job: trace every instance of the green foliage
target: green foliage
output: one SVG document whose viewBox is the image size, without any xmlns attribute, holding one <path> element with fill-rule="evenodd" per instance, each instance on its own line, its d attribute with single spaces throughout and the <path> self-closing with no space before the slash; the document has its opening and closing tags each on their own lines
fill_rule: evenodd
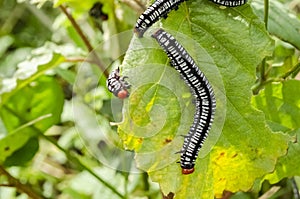
<svg viewBox="0 0 300 199">
<path fill-rule="evenodd" d="M 148 30 L 143 38 L 137 38 L 132 31 L 142 5 L 136 1 L 99 0 L 103 5 L 102 11 L 108 15 L 108 20 L 94 19 L 87 14 L 97 0 L 58 0 L 54 1 L 36 0 L 25 1 L 3 1 L 0 10 L 0 56 L 0 198 L 162 198 L 161 193 L 167 198 L 230 198 L 257 198 L 272 191 L 275 184 L 281 188 L 272 197 L 291 198 L 292 182 L 288 179 L 300 175 L 299 164 L 300 109 L 299 78 L 300 20 L 288 6 L 290 1 L 271 0 L 267 6 L 266 1 L 254 0 L 241 7 L 225 8 L 206 0 L 192 0 L 182 3 L 177 11 L 172 11 L 167 19 L 163 19 Z M 216 114 L 212 129 L 197 159 L 194 173 L 186 176 L 181 174 L 178 152 L 193 120 L 195 108 L 192 95 L 177 71 L 172 68 L 166 55 L 150 35 L 160 27 L 168 31 L 184 46 L 210 81 L 216 94 L 217 106 Z M 113 98 L 105 86 L 106 74 L 103 70 L 120 67 L 122 75 L 128 76 L 128 81 L 132 85 L 129 98 L 123 101 Z M 135 13 L 133 4 L 140 7 Z M 14 189 L 1 186 L 16 187 Z"/>
<path fill-rule="evenodd" d="M 268 21 L 268 31 L 273 35 L 293 45 L 297 48 L 300 49 L 299 31 L 300 21 L 285 7 L 279 2 L 277 1 L 270 1 L 270 5 L 269 9 L 270 9 Z M 264 5 L 262 1 L 254 0 L 256 1 L 253 1 L 252 5 L 255 9 L 254 10 L 262 19 L 264 15 Z"/>
<path fill-rule="evenodd" d="M 258 108 L 264 112 L 269 125 L 274 131 L 283 131 L 294 137 L 295 137 L 293 142 L 290 142 L 289 147 L 288 153 L 284 156 L 279 158 L 276 165 L 276 169 L 270 174 L 266 175 L 265 179 L 267 179 L 272 183 L 276 183 L 282 179 L 288 177 L 299 176 L 300 172 L 298 165 L 299 165 L 299 152 L 300 148 L 299 143 L 299 134 L 300 122 L 299 124 L 300 103 L 299 98 L 300 100 L 298 89 L 300 85 L 300 81 L 294 80 L 290 80 L 279 84 L 271 84 L 265 87 L 264 91 L 263 91 L 257 96 L 253 97 L 253 104 Z"/>
<path fill-rule="evenodd" d="M 2 150 L 9 155 L 13 152 L 18 152 L 14 151 L 21 148 L 17 148 L 10 150 L 11 145 L 16 144 L 22 147 L 22 152 L 25 148 L 34 145 L 30 139 L 25 146 L 23 142 L 38 134 L 38 131 L 43 132 L 54 124 L 59 122 L 63 104 L 63 94 L 60 86 L 56 83 L 54 79 L 50 77 L 42 77 L 36 81 L 32 81 L 30 86 L 25 87 L 14 94 L 2 108 L 0 114 L 8 132 L 13 132 L 13 138 L 9 136 L 1 140 L 5 143 L 1 147 Z M 31 150 L 34 154 L 37 150 L 37 146 L 35 150 Z M 16 143 L 16 140 L 22 142 L 19 144 Z M 5 161 L 6 156 L 1 156 Z M 17 160 L 16 163 L 20 164 Z"/>
</svg>

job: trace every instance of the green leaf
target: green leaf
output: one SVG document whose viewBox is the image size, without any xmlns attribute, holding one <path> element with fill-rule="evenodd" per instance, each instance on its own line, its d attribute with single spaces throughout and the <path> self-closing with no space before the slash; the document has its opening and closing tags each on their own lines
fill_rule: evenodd
<svg viewBox="0 0 300 199">
<path fill-rule="evenodd" d="M 294 80 L 290 80 L 282 83 L 275 83 L 267 85 L 263 91 L 261 91 L 259 95 L 253 97 L 253 105 L 264 112 L 268 121 L 268 123 L 273 130 L 289 131 L 294 130 L 300 128 L 300 120 L 299 122 L 300 114 L 300 94 L 298 90 L 300 86 L 300 81 Z"/>
<path fill-rule="evenodd" d="M 272 183 L 276 183 L 284 178 L 289 177 L 300 175 L 300 170 L 298 165 L 300 164 L 300 147 L 299 143 L 300 129 L 299 115 L 300 111 L 300 95 L 298 91 L 300 85 L 300 81 L 294 80 L 290 80 L 279 83 L 275 83 L 267 85 L 264 90 L 260 92 L 257 96 L 253 97 L 253 103 L 256 107 L 264 112 L 271 128 L 275 130 L 283 130 L 288 132 L 289 134 L 297 137 L 297 141 L 296 139 L 295 142 L 290 142 L 288 152 L 285 156 L 279 158 L 275 168 L 274 172 L 265 176 L 265 179 L 269 180 L 271 184 Z"/>
<path fill-rule="evenodd" d="M 8 158 L 6 164 L 10 165 L 14 163 L 22 164 L 31 159 L 38 149 L 37 143 L 38 141 L 37 136 L 39 132 L 44 132 L 51 126 L 59 122 L 62 111 L 64 100 L 63 92 L 60 86 L 53 77 L 42 76 L 35 81 L 31 82 L 31 84 L 23 88 L 14 94 L 7 103 L 3 105 L 0 111 L 0 115 L 9 134 L 0 140 L 1 159 L 0 163 Z M 16 159 L 20 159 L 19 161 L 15 161 Z M 23 154 L 27 151 L 25 155 Z"/>
<path fill-rule="evenodd" d="M 0 112 L 2 118 L 8 131 L 11 132 L 16 129 L 25 124 L 42 116 L 50 114 L 52 116 L 35 123 L 34 126 L 42 132 L 43 132 L 53 125 L 60 121 L 60 113 L 61 115 L 64 100 L 63 93 L 61 87 L 53 77 L 42 76 L 42 77 L 32 82 L 27 86 L 15 93 L 10 99 L 3 107 Z"/>
<path fill-rule="evenodd" d="M 47 43 L 43 47 L 36 49 L 32 52 L 32 57 L 29 59 L 22 62 L 18 64 L 18 70 L 14 73 L 13 77 L 3 79 L 0 83 L 1 104 L 0 105 L 5 104 L 7 100 L 16 93 L 42 75 L 48 70 L 52 68 L 56 67 L 65 60 L 62 54 L 55 53 L 61 48 L 57 48 L 57 46 L 51 43 Z"/>
<path fill-rule="evenodd" d="M 12 77 L 2 79 L 0 83 L 0 87 L 1 101 L 0 106 L 8 101 L 10 97 L 23 88 L 38 78 L 43 75 L 48 71 L 57 67 L 66 60 L 66 57 L 70 57 L 75 55 L 78 56 L 84 53 L 79 49 L 67 44 L 59 46 L 55 44 L 50 42 L 46 42 L 45 45 L 32 51 L 30 58 L 18 64 L 18 68 L 15 72 Z"/>
<path fill-rule="evenodd" d="M 300 132 L 299 128 L 296 132 L 292 132 L 296 135 L 297 139 L 296 141 L 289 144 L 289 148 L 288 153 L 284 156 L 279 158 L 274 171 L 270 174 L 266 175 L 264 179 L 268 179 L 270 183 L 274 184 L 285 178 L 290 178 L 294 176 L 299 176 L 300 174 L 300 170 L 299 166 L 300 162 L 300 146 L 299 142 Z"/>
<path fill-rule="evenodd" d="M 7 166 L 23 166 L 34 157 L 35 153 L 38 151 L 39 147 L 39 141 L 37 137 L 31 137 L 25 145 L 17 150 L 10 156 L 5 160 L 4 165 Z"/>
<path fill-rule="evenodd" d="M 217 104 L 216 118 L 209 136 L 201 150 L 195 166 L 196 171 L 192 174 L 187 176 L 182 176 L 180 166 L 176 162 L 180 157 L 176 152 L 180 150 L 184 139 L 179 135 L 186 135 L 193 120 L 194 108 L 190 91 L 174 69 L 169 66 L 167 56 L 149 35 L 156 27 L 150 28 L 142 39 L 134 37 L 121 68 L 122 74 L 128 76 L 128 80 L 132 86 L 130 99 L 125 103 L 123 121 L 119 126 L 119 133 L 125 148 L 135 150 L 137 166 L 149 173 L 152 180 L 160 183 L 162 192 L 166 195 L 171 192 L 175 193 L 175 198 L 211 198 L 222 195 L 224 190 L 235 192 L 239 190 L 249 190 L 252 186 L 255 179 L 273 170 L 278 157 L 286 152 L 288 136 L 272 132 L 266 125 L 263 113 L 252 108 L 250 103 L 252 85 L 255 81 L 255 73 L 256 67 L 266 55 L 272 55 L 273 43 L 260 20 L 252 11 L 251 7 L 247 5 L 236 8 L 228 8 L 224 9 L 208 1 L 196 0 L 183 3 L 177 11 L 170 13 L 169 17 L 162 24 L 163 28 L 172 33 L 191 55 L 210 81 L 216 94 Z"/>
<path fill-rule="evenodd" d="M 15 133 L 9 134 L 5 137 L 1 139 L 0 140 L 0 153 L 1 151 L 0 161 L 1 165 L 5 160 L 6 158 L 10 156 L 16 151 L 24 146 L 28 141 L 31 137 L 35 136 L 35 134 L 31 131 L 24 131 L 26 132 L 19 133 Z"/>
<path fill-rule="evenodd" d="M 284 41 L 288 42 L 293 45 L 297 48 L 300 49 L 300 33 L 299 35 L 300 27 L 300 20 L 284 6 L 281 2 L 274 0 L 270 1 L 269 2 L 269 10 L 268 27 L 268 31 L 272 34 L 276 36 Z M 253 0 L 251 4 L 253 7 L 256 14 L 261 17 L 262 21 L 264 17 L 264 1 L 258 0 Z"/>
</svg>

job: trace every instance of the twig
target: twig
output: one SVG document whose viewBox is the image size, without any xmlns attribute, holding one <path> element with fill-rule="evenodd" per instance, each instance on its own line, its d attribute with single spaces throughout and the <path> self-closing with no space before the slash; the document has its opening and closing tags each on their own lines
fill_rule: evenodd
<svg viewBox="0 0 300 199">
<path fill-rule="evenodd" d="M 6 176 L 9 183 L 8 185 L 4 185 L 2 186 L 12 187 L 12 186 L 18 189 L 17 190 L 26 194 L 31 198 L 34 199 L 41 199 L 43 198 L 34 191 L 27 185 L 23 184 L 17 179 L 11 175 L 0 165 L 0 175 L 2 175 Z"/>
<path fill-rule="evenodd" d="M 105 68 L 103 64 L 99 58 L 96 54 L 94 50 L 94 49 L 85 35 L 73 17 L 67 10 L 65 6 L 59 5 L 60 8 L 67 17 L 73 26 L 74 28 L 81 38 L 86 46 L 88 50 L 91 54 L 93 58 L 99 67 L 100 69 L 106 77 L 107 78 L 109 74 L 108 75 L 108 71 Z"/>
<path fill-rule="evenodd" d="M 7 187 L 14 188 L 16 186 L 9 184 L 0 184 L 0 187 Z"/>
</svg>

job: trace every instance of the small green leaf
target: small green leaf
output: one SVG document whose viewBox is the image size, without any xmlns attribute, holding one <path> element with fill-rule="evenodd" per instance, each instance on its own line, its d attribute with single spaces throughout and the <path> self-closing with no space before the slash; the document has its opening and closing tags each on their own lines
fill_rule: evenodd
<svg viewBox="0 0 300 199">
<path fill-rule="evenodd" d="M 0 140 L 0 154 L 1 152 L 0 160 L 0 164 L 4 163 L 7 157 L 11 156 L 14 152 L 23 147 L 28 141 L 30 139 L 36 135 L 31 131 L 25 131 L 21 133 L 20 132 L 9 134 L 5 137 L 1 139 Z"/>
<path fill-rule="evenodd" d="M 31 137 L 25 145 L 14 152 L 11 156 L 7 157 L 4 163 L 5 166 L 23 166 L 34 157 L 35 153 L 38 151 L 39 147 L 39 139 L 36 137 Z"/>
</svg>

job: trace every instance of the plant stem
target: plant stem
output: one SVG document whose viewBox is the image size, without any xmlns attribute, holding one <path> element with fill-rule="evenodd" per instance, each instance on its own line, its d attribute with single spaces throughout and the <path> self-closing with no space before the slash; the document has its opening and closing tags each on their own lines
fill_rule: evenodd
<svg viewBox="0 0 300 199">
<path fill-rule="evenodd" d="M 268 23 L 269 9 L 269 0 L 264 0 L 264 20 L 266 31 L 268 28 Z"/>
<path fill-rule="evenodd" d="M 260 72 L 260 81 L 263 82 L 267 79 L 266 68 L 266 64 L 267 66 L 266 62 L 266 58 L 264 58 L 261 65 Z"/>
<path fill-rule="evenodd" d="M 266 58 L 264 58 L 261 63 L 258 67 L 258 69 L 260 73 L 259 78 L 258 76 L 258 81 L 252 88 L 253 95 L 254 94 L 259 94 L 257 93 L 261 90 L 265 83 L 266 79 L 265 69 L 266 67 Z"/>
<path fill-rule="evenodd" d="M 266 83 L 267 82 L 265 82 L 267 78 L 266 76 L 267 76 L 265 71 L 266 67 L 266 58 L 264 58 L 259 68 L 260 76 L 258 82 L 253 86 L 252 90 L 253 94 L 258 94 L 258 93 L 263 87 Z M 266 30 L 268 30 L 268 25 L 269 7 L 269 0 L 264 0 L 264 21 Z"/>
<path fill-rule="evenodd" d="M 9 187 L 13 187 L 17 188 L 17 190 L 26 194 L 31 198 L 34 199 L 42 199 L 42 197 L 35 192 L 27 185 L 23 184 L 17 179 L 11 175 L 0 165 L 0 175 L 2 175 L 6 176 L 9 183 L 9 184 L 4 186 Z"/>
<path fill-rule="evenodd" d="M 106 79 L 109 75 L 108 72 L 105 68 L 103 64 L 95 52 L 94 49 L 85 35 L 82 30 L 73 17 L 67 10 L 65 6 L 59 5 L 60 8 L 67 17 L 73 26 L 74 28 L 81 38 L 86 46 L 89 52 L 91 53 L 92 57 L 95 61 L 99 67 L 100 69 L 106 77 Z"/>
</svg>

